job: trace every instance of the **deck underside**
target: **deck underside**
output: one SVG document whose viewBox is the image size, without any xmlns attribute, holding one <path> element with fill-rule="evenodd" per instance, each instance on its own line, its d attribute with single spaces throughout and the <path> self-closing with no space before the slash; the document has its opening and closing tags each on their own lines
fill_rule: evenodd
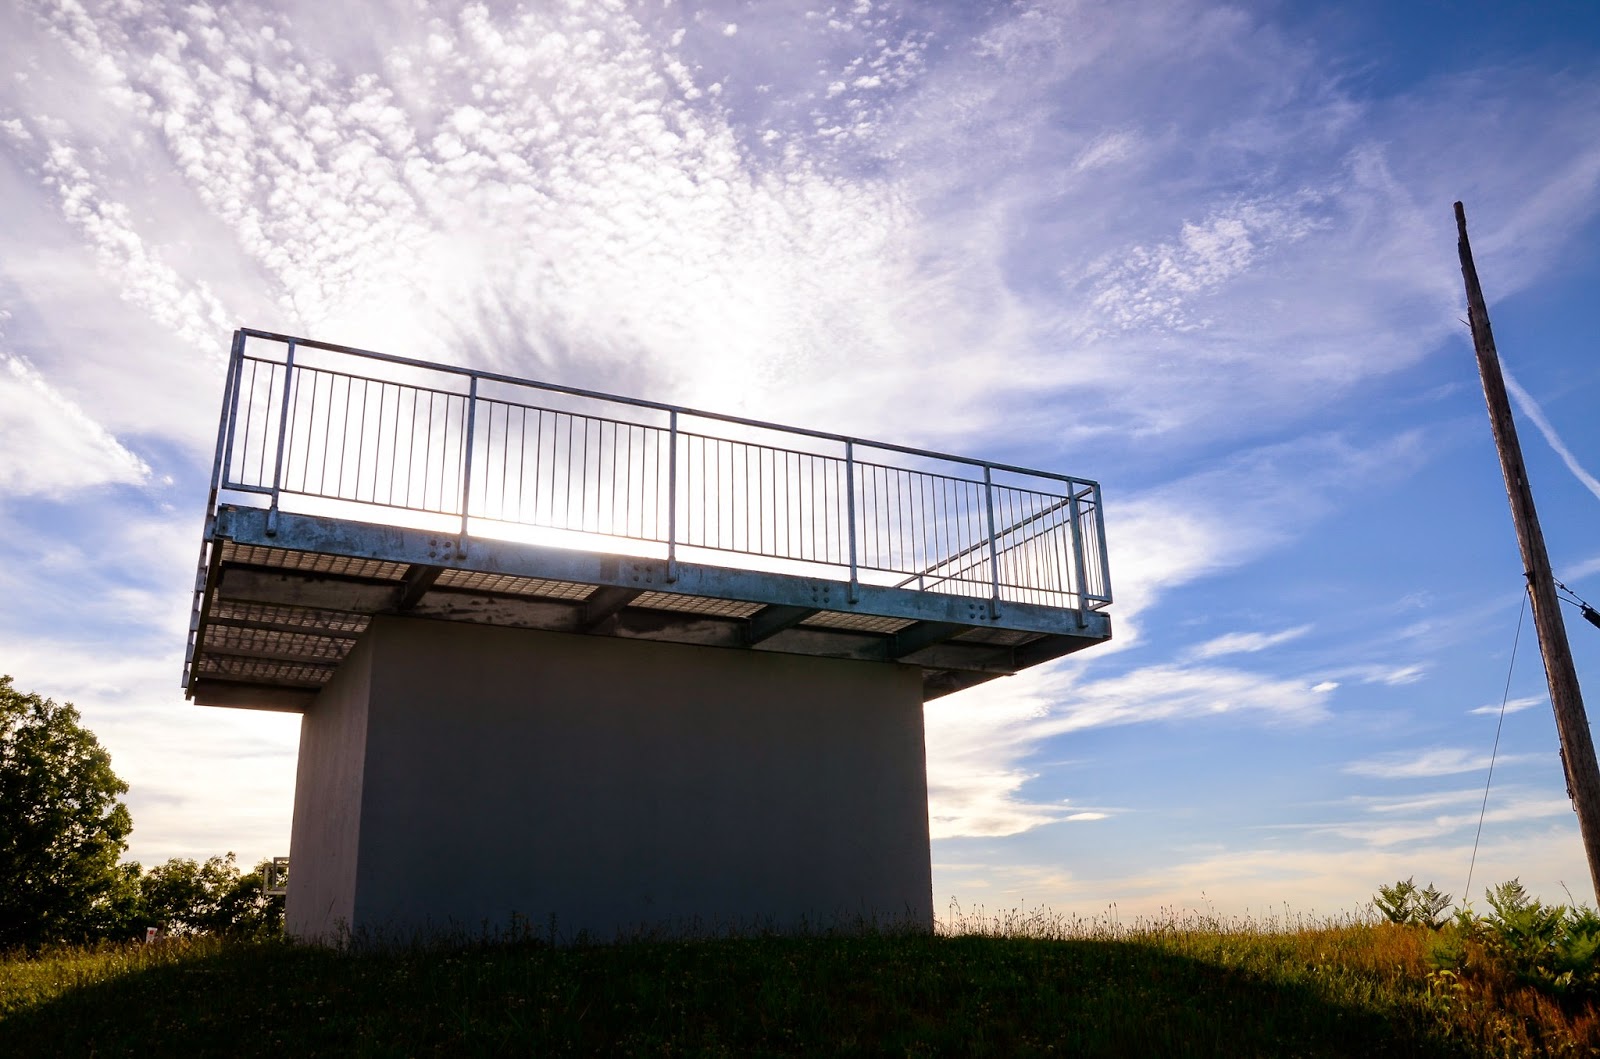
<svg viewBox="0 0 1600 1059">
<path fill-rule="evenodd" d="M 303 711 L 336 670 L 374 615 L 382 614 L 740 649 L 900 663 L 921 668 L 925 700 L 935 698 L 1095 645 L 1112 635 L 1104 612 L 1006 602 L 993 607 L 988 599 L 776 573 L 631 557 L 478 538 L 465 542 L 437 532 L 286 513 L 226 505 L 219 508 L 201 595 L 188 692 L 199 704 Z"/>
</svg>

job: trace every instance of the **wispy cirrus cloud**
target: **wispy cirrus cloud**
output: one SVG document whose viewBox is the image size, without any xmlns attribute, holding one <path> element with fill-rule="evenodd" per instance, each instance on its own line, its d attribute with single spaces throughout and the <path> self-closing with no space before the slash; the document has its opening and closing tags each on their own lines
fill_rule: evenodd
<svg viewBox="0 0 1600 1059">
<path fill-rule="evenodd" d="M 1206 659 L 1235 654 L 1260 652 L 1300 638 L 1311 630 L 1311 625 L 1302 625 L 1272 633 L 1231 633 L 1210 639 L 1187 650 L 1185 656 L 1191 659 Z"/>
<path fill-rule="evenodd" d="M 1581 465 L 1557 432 L 1540 406 L 1502 365 L 1502 371 L 1507 389 L 1525 416 L 1533 422 L 1547 443 L 1577 480 L 1596 497 L 1600 500 L 1600 481 Z"/>
<path fill-rule="evenodd" d="M 1065 818 L 1063 807 L 1028 798 L 1025 788 L 1038 774 L 1028 761 L 1038 747 L 1068 733 L 1122 725 L 1170 723 L 1233 715 L 1261 724 L 1308 723 L 1325 718 L 1332 683 L 1213 664 L 1212 659 L 1264 648 L 1302 636 L 1309 628 L 1222 641 L 1208 656 L 1174 651 L 1168 661 L 1138 665 L 1119 674 L 1100 675 L 1095 668 L 1143 643 L 1138 624 L 1166 593 L 1254 558 L 1286 541 L 1335 507 L 1346 487 L 1398 473 L 1418 457 L 1413 435 L 1401 435 L 1360 450 L 1338 437 L 1321 436 L 1247 453 L 1146 494 L 1125 498 L 1107 528 L 1117 577 L 1117 640 L 1081 661 L 1072 659 L 967 692 L 956 701 L 936 700 L 925 708 L 930 779 L 930 818 L 937 836 L 1015 834 Z M 1393 682 L 1418 679 L 1421 669 L 1410 665 L 1372 668 L 1362 676 Z"/>
<path fill-rule="evenodd" d="M 377 41 L 306 6 L 196 4 L 157 10 L 89 3 L 13 17 L 19 36 L 53 47 L 27 80 L 26 105 L 56 112 L 16 148 L 101 254 L 133 263 L 129 297 L 203 344 L 249 307 L 285 330 L 606 386 L 624 379 L 684 400 L 863 430 L 912 430 L 919 439 L 964 437 L 1033 415 L 1067 440 L 1129 431 L 1175 444 L 1197 426 L 1224 434 L 1266 425 L 1423 357 L 1455 292 L 1447 269 L 1421 266 L 1434 229 L 1417 206 L 1419 188 L 1452 170 L 1414 131 L 1432 126 L 1398 105 L 1375 115 L 1317 72 L 1316 53 L 1244 13 L 1182 3 L 1127 19 L 1100 5 L 939 14 L 891 5 L 817 18 L 788 8 L 731 24 L 715 13 L 645 12 L 610 3 L 507 14 L 474 4 L 420 23 L 398 18 Z M 1524 153 L 1548 170 L 1587 101 L 1576 96 L 1543 116 Z M 72 64 L 93 72 L 84 101 L 51 71 Z M 821 400 L 806 381 L 842 374 L 858 384 Z M 1153 54 L 1176 81 L 1157 93 L 1142 72 Z M 198 282 L 186 244 L 199 249 L 219 278 Z M 205 217 L 173 239 L 164 221 L 176 214 Z M 1519 171 L 1482 192 L 1507 198 Z M 1224 175 L 1260 163 L 1244 189 Z M 1549 194 L 1581 194 L 1575 175 Z M 1049 278 L 1019 265 L 1051 261 Z M 1078 415 L 1055 414 L 1067 392 Z M 1517 121 L 1484 108 L 1478 121 Z M 129 170 L 159 177 L 129 185 Z"/>
<path fill-rule="evenodd" d="M 78 491 L 113 484 L 138 485 L 151 476 L 149 465 L 50 383 L 27 359 L 0 351 L 0 489 L 12 496 L 37 495 L 59 498 Z"/>
<path fill-rule="evenodd" d="M 1395 820 L 1378 823 L 1368 820 L 1319 824 L 1309 829 L 1310 834 L 1356 842 L 1367 847 L 1385 848 L 1442 838 L 1458 833 L 1475 831 L 1481 814 L 1474 808 L 1467 811 L 1411 820 Z M 1509 824 L 1563 817 L 1571 813 L 1571 803 L 1564 798 L 1544 796 L 1524 796 L 1508 799 L 1501 796 L 1480 817 L 1485 824 Z"/>
<path fill-rule="evenodd" d="M 1360 683 L 1396 687 L 1414 684 L 1423 679 L 1427 672 L 1426 663 L 1408 663 L 1394 664 L 1365 664 L 1354 666 L 1339 666 L 1326 671 L 1330 682 L 1336 684 L 1342 680 L 1348 680 Z"/>
<path fill-rule="evenodd" d="M 1225 716 L 1246 717 L 1257 723 L 1309 723 L 1325 717 L 1325 701 L 1307 682 L 1217 666 L 1154 665 L 1099 679 L 1089 679 L 1074 671 L 1031 671 L 1003 683 L 980 686 L 955 700 L 937 700 L 925 706 L 931 828 L 935 837 L 1014 834 L 1071 817 L 1070 807 L 1031 800 L 1023 789 L 1038 773 L 1027 764 L 1034 750 L 1052 738 L 1092 729 L 1135 724 L 1192 722 Z"/>
<path fill-rule="evenodd" d="M 1542 696 L 1533 696 L 1508 699 L 1504 704 L 1492 703 L 1470 709 L 1466 712 L 1472 715 L 1490 715 L 1497 716 L 1503 713 L 1509 714 L 1519 712 L 1542 705 L 1548 700 Z"/>
<path fill-rule="evenodd" d="M 1350 774 L 1382 779 L 1403 779 L 1432 777 L 1487 770 L 1491 764 L 1491 756 L 1485 753 L 1458 748 L 1437 747 L 1416 751 L 1398 751 L 1348 763 L 1343 770 Z M 1531 754 L 1504 754 L 1493 760 L 1499 764 L 1516 764 L 1540 759 L 1541 755 Z"/>
</svg>

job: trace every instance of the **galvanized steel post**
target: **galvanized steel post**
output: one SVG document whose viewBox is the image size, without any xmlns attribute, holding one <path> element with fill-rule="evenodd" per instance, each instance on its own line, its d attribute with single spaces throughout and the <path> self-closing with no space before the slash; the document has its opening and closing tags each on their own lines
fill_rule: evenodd
<svg viewBox="0 0 1600 1059">
<path fill-rule="evenodd" d="M 667 568 L 666 579 L 670 583 L 677 581 L 676 548 L 677 479 L 678 414 L 675 409 L 669 412 L 669 440 Z"/>
<path fill-rule="evenodd" d="M 478 376 L 474 373 L 470 378 L 467 403 L 463 458 L 461 519 L 457 547 L 457 559 L 466 558 L 466 544 L 468 533 L 468 515 L 470 503 L 470 492 L 472 472 L 472 458 L 474 442 L 476 402 L 477 394 Z"/>
<path fill-rule="evenodd" d="M 1070 527 L 1073 550 L 1075 584 L 1077 599 L 1077 623 L 1080 628 L 1087 626 L 1087 610 L 1085 561 L 1081 528 L 1079 522 L 1081 516 L 1079 503 L 1081 496 L 1077 489 L 1076 483 L 1069 483 L 1069 507 Z"/>
<path fill-rule="evenodd" d="M 1100 593 L 1097 598 L 1107 604 L 1111 603 L 1112 591 L 1109 569 L 1109 561 L 1103 514 L 1103 494 L 1099 485 L 1095 483 L 1093 487 L 1094 495 L 1094 510 L 1099 563 L 1098 574 Z"/>
<path fill-rule="evenodd" d="M 845 466 L 846 472 L 848 554 L 850 575 L 848 595 L 848 603 L 858 603 L 859 592 L 854 475 L 853 440 L 846 440 L 845 446 L 846 452 Z"/>
<path fill-rule="evenodd" d="M 996 525 L 994 511 L 992 468 L 985 463 L 984 472 L 985 499 L 988 530 L 992 593 L 989 603 L 990 620 L 998 620 L 1000 595 Z"/>
<path fill-rule="evenodd" d="M 205 531 L 205 539 L 209 540 L 212 536 L 218 499 L 226 467 L 231 463 L 233 418 L 236 414 L 238 379 L 242 369 L 242 358 L 245 341 L 244 332 L 235 330 L 226 373 L 222 406 L 220 415 L 216 450 L 208 502 Z"/>
<path fill-rule="evenodd" d="M 282 473 L 293 387 L 293 374 L 296 340 L 290 339 L 287 344 L 283 390 L 276 450 L 275 465 L 266 530 L 268 535 L 276 535 Z"/>
</svg>

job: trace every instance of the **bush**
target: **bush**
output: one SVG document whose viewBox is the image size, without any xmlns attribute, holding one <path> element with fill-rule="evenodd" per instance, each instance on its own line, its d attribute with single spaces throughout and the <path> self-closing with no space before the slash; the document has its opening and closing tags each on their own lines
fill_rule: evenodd
<svg viewBox="0 0 1600 1059">
<path fill-rule="evenodd" d="M 1441 928 L 1447 919 L 1445 912 L 1452 904 L 1453 896 L 1439 892 L 1431 882 L 1425 889 L 1418 890 L 1412 877 L 1389 886 L 1381 886 L 1373 899 L 1373 906 L 1391 922 L 1404 925 L 1420 925 L 1436 930 Z"/>
<path fill-rule="evenodd" d="M 1559 999 L 1575 1001 L 1600 997 L 1600 914 L 1586 906 L 1547 905 L 1532 897 L 1517 878 L 1486 890 L 1490 913 L 1480 916 L 1465 907 L 1456 914 L 1429 954 L 1433 965 L 1448 972 L 1529 986 Z M 1390 911 L 1396 907 L 1396 897 L 1408 896 L 1402 884 L 1382 888 L 1373 903 L 1393 921 L 1403 922 Z"/>
</svg>

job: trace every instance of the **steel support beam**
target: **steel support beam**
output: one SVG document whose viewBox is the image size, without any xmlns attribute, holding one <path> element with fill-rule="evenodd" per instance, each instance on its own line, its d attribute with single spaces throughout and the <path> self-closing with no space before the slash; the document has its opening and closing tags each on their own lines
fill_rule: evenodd
<svg viewBox="0 0 1600 1059">
<path fill-rule="evenodd" d="M 797 606 L 770 605 L 748 618 L 745 633 L 745 643 L 753 646 L 797 625 L 819 612 L 816 608 Z"/>
<path fill-rule="evenodd" d="M 430 589 L 444 571 L 443 567 L 421 564 L 412 564 L 407 570 L 395 604 L 395 611 L 404 612 L 413 609 L 422 598 Z"/>
<path fill-rule="evenodd" d="M 944 642 L 968 630 L 971 626 L 952 623 L 926 621 L 910 626 L 892 635 L 889 648 L 889 657 L 898 659 Z"/>
<path fill-rule="evenodd" d="M 642 594 L 642 590 L 609 586 L 603 586 L 591 593 L 582 604 L 577 626 L 578 631 L 590 632 L 595 630 L 610 618 L 624 610 L 636 598 Z"/>
</svg>

